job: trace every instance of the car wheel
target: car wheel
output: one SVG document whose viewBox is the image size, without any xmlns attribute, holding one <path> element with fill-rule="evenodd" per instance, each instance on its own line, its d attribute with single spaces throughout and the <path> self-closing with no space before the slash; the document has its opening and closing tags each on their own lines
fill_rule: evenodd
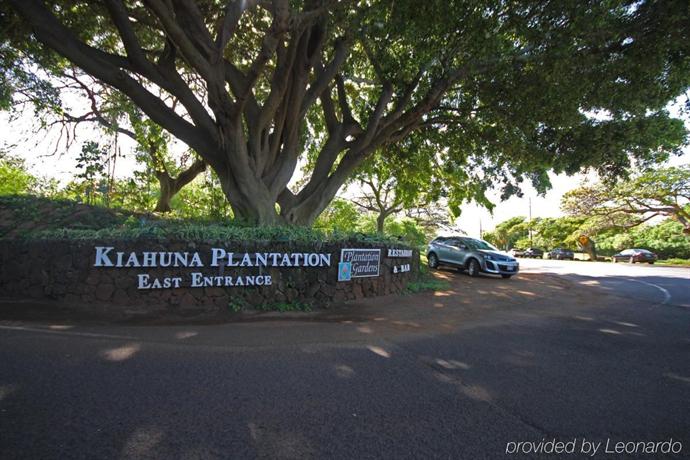
<svg viewBox="0 0 690 460">
<path fill-rule="evenodd" d="M 478 261 L 475 259 L 470 259 L 470 260 L 467 267 L 467 271 L 469 276 L 474 277 L 478 276 L 480 272 L 480 267 Z"/>
<path fill-rule="evenodd" d="M 428 256 L 428 267 L 432 269 L 434 269 L 438 268 L 439 264 L 438 259 L 435 253 L 430 253 Z"/>
<path fill-rule="evenodd" d="M 653 263 L 655 262 L 652 261 L 648 262 L 648 264 L 655 264 Z"/>
<path fill-rule="evenodd" d="M 501 277 L 505 279 L 507 279 L 511 278 L 512 275 L 506 274 L 502 274 Z"/>
</svg>

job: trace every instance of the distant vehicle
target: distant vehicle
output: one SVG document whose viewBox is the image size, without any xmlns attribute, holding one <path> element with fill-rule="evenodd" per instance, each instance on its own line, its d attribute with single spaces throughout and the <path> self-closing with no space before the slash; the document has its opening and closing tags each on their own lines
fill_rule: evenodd
<svg viewBox="0 0 690 460">
<path fill-rule="evenodd" d="M 524 257 L 533 258 L 543 258 L 544 252 L 542 249 L 538 248 L 527 248 L 524 253 Z"/>
<path fill-rule="evenodd" d="M 563 248 L 557 248 L 552 250 L 547 253 L 547 259 L 564 260 L 574 260 L 574 254 L 571 250 Z"/>
<path fill-rule="evenodd" d="M 515 257 L 539 258 L 543 258 L 544 253 L 543 249 L 535 248 L 520 249 L 512 248 L 509 253 Z"/>
<path fill-rule="evenodd" d="M 513 248 L 509 250 L 508 253 L 514 257 L 523 257 L 525 252 L 525 250 L 523 249 Z"/>
<path fill-rule="evenodd" d="M 626 249 L 612 256 L 612 261 L 615 263 L 620 262 L 639 263 L 643 263 L 654 264 L 658 260 L 658 256 L 650 251 L 643 249 Z"/>
<path fill-rule="evenodd" d="M 481 272 L 499 275 L 504 278 L 509 278 L 519 272 L 519 264 L 513 257 L 499 250 L 487 242 L 482 240 L 466 237 L 454 237 L 439 237 L 430 242 L 427 252 L 428 266 L 433 269 L 437 268 L 441 265 L 455 266 L 460 270 L 466 270 L 470 276 L 478 276 Z"/>
</svg>

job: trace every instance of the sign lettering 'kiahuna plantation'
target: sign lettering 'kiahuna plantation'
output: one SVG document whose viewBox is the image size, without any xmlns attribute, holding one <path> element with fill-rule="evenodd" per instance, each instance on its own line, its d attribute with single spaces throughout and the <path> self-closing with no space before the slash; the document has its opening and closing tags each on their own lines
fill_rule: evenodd
<svg viewBox="0 0 690 460">
<path fill-rule="evenodd" d="M 107 312 L 125 317 L 142 314 L 185 314 L 223 312 L 244 308 L 269 309 L 285 303 L 300 303 L 317 306 L 403 292 L 419 271 L 419 251 L 412 249 L 413 256 L 406 259 L 405 247 L 400 244 L 387 244 L 368 241 L 290 240 L 244 240 L 230 239 L 198 240 L 186 238 L 128 239 L 99 240 L 0 240 L 0 280 L 0 298 L 15 299 L 43 299 L 63 305 L 68 309 L 92 311 L 94 305 L 108 305 Z"/>
<path fill-rule="evenodd" d="M 167 277 L 153 277 L 148 273 L 137 274 L 137 289 L 156 289 L 189 287 L 194 288 L 211 287 L 258 286 L 268 286 L 272 284 L 272 278 L 269 274 L 246 275 L 236 275 L 223 273 L 224 268 L 255 268 L 331 267 L 331 254 L 294 252 L 295 253 L 274 252 L 234 253 L 222 248 L 211 248 L 210 253 L 203 257 L 199 252 L 165 251 L 117 251 L 114 247 L 96 246 L 94 267 L 129 268 L 190 268 L 219 267 L 219 272 L 215 275 L 209 275 L 199 272 L 190 273 L 186 282 L 181 276 Z"/>
</svg>

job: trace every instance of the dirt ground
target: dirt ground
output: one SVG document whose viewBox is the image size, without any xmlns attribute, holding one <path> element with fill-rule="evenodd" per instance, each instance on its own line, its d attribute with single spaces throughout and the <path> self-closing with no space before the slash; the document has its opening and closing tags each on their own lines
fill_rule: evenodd
<svg viewBox="0 0 690 460">
<path fill-rule="evenodd" d="M 520 274 L 508 280 L 486 276 L 473 278 L 453 270 L 440 270 L 433 273 L 435 277 L 448 282 L 448 289 L 436 291 L 368 298 L 361 301 L 336 304 L 309 312 L 257 312 L 251 311 L 236 313 L 225 312 L 211 317 L 183 317 L 149 318 L 133 317 L 125 319 L 79 313 L 51 304 L 26 301 L 0 301 L 0 320 L 33 321 L 56 321 L 72 323 L 101 324 L 115 323 L 134 324 L 203 324 L 261 322 L 269 321 L 286 322 L 316 322 L 354 324 L 361 332 L 386 335 L 435 334 L 454 331 L 471 321 L 475 324 L 492 312 L 492 321 L 500 317 L 501 312 L 514 314 L 516 310 L 527 316 L 543 315 L 558 316 L 565 305 L 589 309 L 604 293 L 590 287 L 580 286 L 554 275 L 532 274 Z"/>
</svg>

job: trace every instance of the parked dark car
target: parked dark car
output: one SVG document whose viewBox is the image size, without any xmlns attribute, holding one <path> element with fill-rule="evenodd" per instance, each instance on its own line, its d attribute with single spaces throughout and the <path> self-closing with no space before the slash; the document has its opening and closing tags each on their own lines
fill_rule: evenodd
<svg viewBox="0 0 690 460">
<path fill-rule="evenodd" d="M 574 260 L 574 254 L 571 250 L 563 248 L 557 248 L 552 250 L 547 253 L 547 259 L 564 260 Z"/>
<path fill-rule="evenodd" d="M 524 257 L 533 258 L 543 258 L 544 254 L 544 250 L 537 248 L 528 248 L 525 252 Z"/>
<path fill-rule="evenodd" d="M 509 278 L 519 272 L 519 265 L 513 257 L 499 250 L 487 242 L 482 240 L 466 237 L 455 236 L 451 237 L 439 237 L 430 242 L 427 252 L 428 266 L 434 270 L 441 265 L 453 266 L 461 270 L 466 270 L 470 276 L 478 276 L 481 272 L 499 275 L 504 278 Z"/>
<path fill-rule="evenodd" d="M 658 256 L 650 251 L 643 249 L 626 249 L 612 256 L 612 261 L 615 263 L 619 262 L 640 263 L 645 263 L 653 264 L 658 260 Z"/>
<path fill-rule="evenodd" d="M 528 248 L 523 250 L 514 248 L 509 253 L 515 257 L 538 258 L 543 258 L 544 252 L 542 249 L 536 248 Z"/>
</svg>

